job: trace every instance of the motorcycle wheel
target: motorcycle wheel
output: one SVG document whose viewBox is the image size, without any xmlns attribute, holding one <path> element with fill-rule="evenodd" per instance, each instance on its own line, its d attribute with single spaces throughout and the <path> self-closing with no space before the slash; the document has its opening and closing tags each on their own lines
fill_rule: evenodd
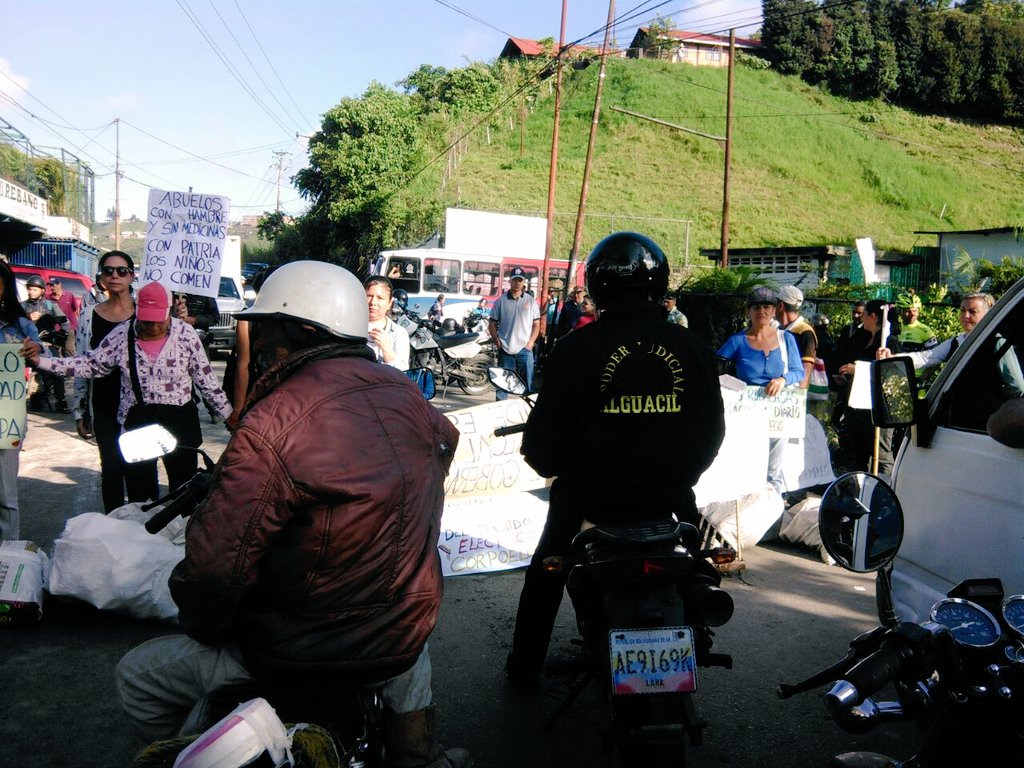
<svg viewBox="0 0 1024 768">
<path fill-rule="evenodd" d="M 487 376 L 487 367 L 491 364 L 489 356 L 482 354 L 478 354 L 469 360 L 464 367 L 464 378 L 460 378 L 459 385 L 465 394 L 475 396 L 484 394 L 492 388 L 491 384 Z"/>
</svg>

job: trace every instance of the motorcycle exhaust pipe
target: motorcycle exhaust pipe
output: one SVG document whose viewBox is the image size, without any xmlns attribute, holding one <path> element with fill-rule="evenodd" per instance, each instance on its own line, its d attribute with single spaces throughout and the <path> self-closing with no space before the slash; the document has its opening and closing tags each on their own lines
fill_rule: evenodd
<svg viewBox="0 0 1024 768">
<path fill-rule="evenodd" d="M 734 603 L 730 594 L 724 590 L 703 582 L 696 582 L 684 588 L 683 596 L 687 614 L 687 620 L 710 627 L 718 627 L 727 623 L 732 617 L 734 610 Z"/>
</svg>

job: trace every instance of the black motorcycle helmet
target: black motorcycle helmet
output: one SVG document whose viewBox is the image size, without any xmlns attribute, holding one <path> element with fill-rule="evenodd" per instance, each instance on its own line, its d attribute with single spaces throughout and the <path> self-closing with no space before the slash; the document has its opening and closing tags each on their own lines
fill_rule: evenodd
<svg viewBox="0 0 1024 768">
<path fill-rule="evenodd" d="M 407 309 L 408 303 L 408 292 L 400 288 L 393 291 L 392 296 L 393 304 L 397 304 L 403 311 Z"/>
<path fill-rule="evenodd" d="M 599 307 L 605 308 L 609 305 L 625 300 L 660 300 L 667 292 L 669 277 L 669 267 L 662 249 L 648 237 L 634 232 L 619 232 L 607 236 L 595 246 L 586 261 L 586 285 L 589 294 Z"/>
<path fill-rule="evenodd" d="M 452 318 L 446 318 L 442 323 L 441 329 L 442 335 L 453 335 L 459 332 L 460 330 L 458 322 Z"/>
<path fill-rule="evenodd" d="M 25 283 L 27 287 L 32 287 L 45 288 L 45 282 L 41 276 L 37 275 L 32 275 L 27 278 Z"/>
</svg>

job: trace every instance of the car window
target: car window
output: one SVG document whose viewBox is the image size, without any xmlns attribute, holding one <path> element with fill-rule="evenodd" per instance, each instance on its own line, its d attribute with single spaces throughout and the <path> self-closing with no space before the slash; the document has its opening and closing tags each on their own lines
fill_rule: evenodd
<svg viewBox="0 0 1024 768">
<path fill-rule="evenodd" d="M 238 291 L 236 283 L 232 278 L 222 276 L 220 279 L 220 287 L 218 295 L 219 298 L 225 298 L 240 299 L 241 297 Z"/>
<path fill-rule="evenodd" d="M 985 432 L 987 419 L 1006 400 L 1024 395 L 1024 382 L 1021 371 L 1024 366 L 1024 302 L 1019 302 L 1016 306 L 974 352 L 967 366 L 953 381 L 939 414 L 939 425 L 966 431 Z"/>
</svg>

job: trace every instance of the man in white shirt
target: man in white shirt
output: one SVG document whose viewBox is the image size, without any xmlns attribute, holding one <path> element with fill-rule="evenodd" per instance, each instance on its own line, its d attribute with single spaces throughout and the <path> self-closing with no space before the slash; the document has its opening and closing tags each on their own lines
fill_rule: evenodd
<svg viewBox="0 0 1024 768">
<path fill-rule="evenodd" d="M 510 289 L 495 300 L 490 316 L 489 333 L 499 351 L 499 366 L 516 371 L 526 384 L 527 392 L 532 391 L 534 364 L 533 348 L 540 332 L 540 310 L 533 296 L 525 292 L 526 275 L 522 267 L 513 267 L 509 273 Z M 498 390 L 497 400 L 507 399 L 507 393 Z"/>
</svg>

